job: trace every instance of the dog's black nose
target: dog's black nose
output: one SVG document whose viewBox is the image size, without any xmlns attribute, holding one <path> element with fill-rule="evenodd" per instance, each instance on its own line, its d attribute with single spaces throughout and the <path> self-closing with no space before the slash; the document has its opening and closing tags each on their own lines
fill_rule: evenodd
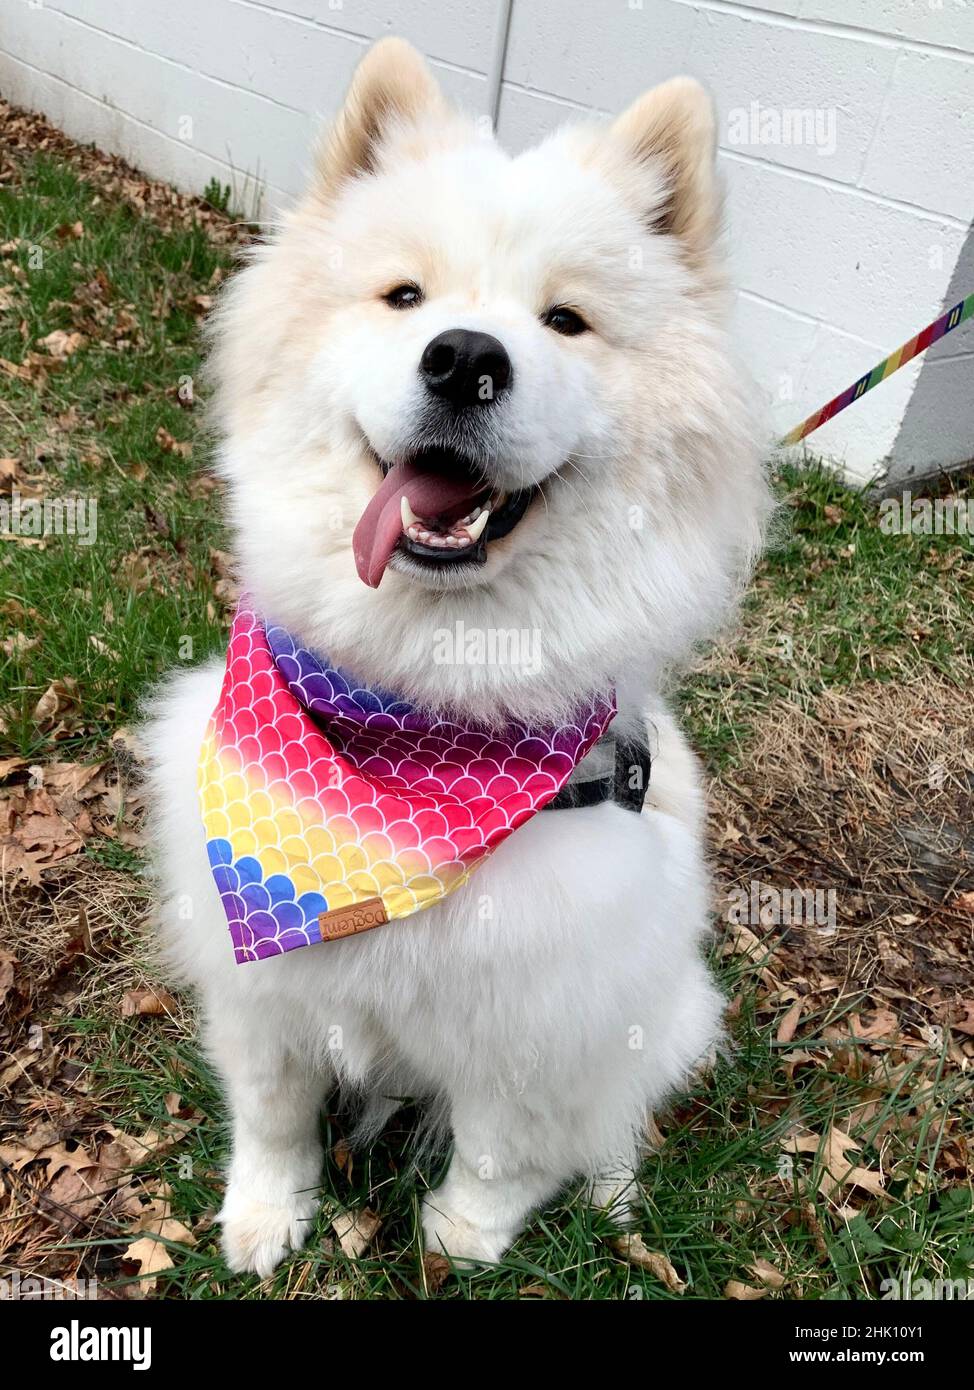
<svg viewBox="0 0 974 1390">
<path fill-rule="evenodd" d="M 506 350 L 498 339 L 482 332 L 454 329 L 442 333 L 429 342 L 421 358 L 420 371 L 429 390 L 458 407 L 489 403 L 509 385 L 512 373 L 511 362 Z"/>
</svg>

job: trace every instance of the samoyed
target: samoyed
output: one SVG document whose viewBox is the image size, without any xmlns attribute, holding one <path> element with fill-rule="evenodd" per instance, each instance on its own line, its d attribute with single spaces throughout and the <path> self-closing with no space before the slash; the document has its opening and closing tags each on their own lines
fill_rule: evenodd
<svg viewBox="0 0 974 1390">
<path fill-rule="evenodd" d="M 751 393 L 728 352 L 713 107 L 697 83 L 679 77 L 646 93 L 612 123 L 572 125 L 515 158 L 447 104 L 421 57 L 402 40 L 383 39 L 366 54 L 320 151 L 306 197 L 226 287 L 211 330 L 216 419 L 244 600 L 228 659 L 174 676 L 156 702 L 147 732 L 164 939 L 174 965 L 200 996 L 206 1045 L 225 1083 L 234 1132 L 221 1227 L 229 1267 L 265 1275 L 310 1232 L 323 1159 L 318 1114 L 334 1085 L 362 1094 L 366 1130 L 375 1131 L 402 1096 L 425 1097 L 453 1140 L 448 1175 L 422 1204 L 426 1245 L 459 1261 L 498 1261 L 535 1210 L 574 1178 L 598 1204 L 624 1210 L 649 1111 L 680 1087 L 720 1037 L 722 1002 L 701 957 L 709 900 L 697 766 L 659 694 L 666 673 L 726 617 L 759 546 L 767 499 Z"/>
</svg>

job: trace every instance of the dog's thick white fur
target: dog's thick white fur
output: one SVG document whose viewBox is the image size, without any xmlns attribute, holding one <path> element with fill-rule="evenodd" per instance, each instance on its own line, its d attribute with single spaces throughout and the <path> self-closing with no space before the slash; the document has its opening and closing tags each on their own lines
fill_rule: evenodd
<svg viewBox="0 0 974 1390">
<path fill-rule="evenodd" d="M 767 502 L 750 399 L 727 353 L 711 104 L 696 84 L 680 78 L 647 94 L 608 128 L 570 128 L 514 160 L 446 106 L 421 58 L 400 40 L 383 40 L 363 60 L 303 202 L 229 286 L 213 330 L 216 410 L 242 580 L 264 614 L 363 679 L 422 703 L 489 721 L 510 713 L 549 721 L 595 690 L 616 684 L 620 730 L 648 721 L 655 753 L 648 807 L 640 817 L 613 804 L 540 814 L 516 832 L 462 889 L 430 909 L 362 935 L 238 967 L 206 858 L 196 790 L 197 755 L 223 676 L 219 663 L 178 676 L 160 697 L 147 732 L 166 947 L 201 999 L 207 1045 L 228 1087 L 234 1145 L 221 1221 L 229 1266 L 266 1275 L 309 1231 L 322 1164 L 318 1110 L 336 1080 L 362 1088 L 375 1125 L 401 1095 L 430 1096 L 447 1114 L 455 1151 L 445 1182 L 424 1201 L 426 1245 L 460 1259 L 500 1259 L 532 1212 L 570 1179 L 584 1175 L 607 1204 L 631 1181 L 647 1112 L 680 1086 L 719 1037 L 721 1001 L 699 956 L 710 894 L 702 852 L 702 801 L 693 757 L 657 695 L 662 674 L 725 616 L 758 545 Z M 380 480 L 376 457 L 393 460 L 424 445 L 427 417 L 416 367 L 426 342 L 455 326 L 488 332 L 504 343 L 514 368 L 511 388 L 492 404 L 482 462 L 499 488 L 542 486 L 522 522 L 490 545 L 485 566 L 422 575 L 394 562 L 376 590 L 355 574 L 350 534 Z M 525 629 L 537 637 L 541 658 L 526 665 L 435 662 L 437 632 Z M 567 338 L 543 321 L 552 305 L 573 306 L 590 330 Z M 402 281 L 422 287 L 422 303 L 396 311 L 382 297 Z"/>
</svg>

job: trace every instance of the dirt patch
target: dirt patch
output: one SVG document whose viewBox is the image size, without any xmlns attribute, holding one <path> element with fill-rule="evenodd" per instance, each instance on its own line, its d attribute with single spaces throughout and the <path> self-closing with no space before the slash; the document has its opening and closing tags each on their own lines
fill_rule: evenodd
<svg viewBox="0 0 974 1390">
<path fill-rule="evenodd" d="M 250 241 L 253 231 L 252 225 L 235 220 L 203 199 L 179 192 L 167 184 L 150 179 L 117 156 L 106 154 L 92 146 L 80 145 L 45 120 L 43 116 L 23 110 L 0 99 L 0 124 L 3 130 L 3 146 L 0 150 L 0 185 L 16 185 L 22 174 L 16 157 L 47 153 L 70 165 L 78 175 L 95 184 L 105 197 L 126 205 L 141 215 L 149 215 L 164 230 L 195 225 L 203 226 L 208 237 L 218 245 L 230 245 Z M 73 234 L 72 227 L 66 227 L 58 232 L 65 240 Z"/>
<path fill-rule="evenodd" d="M 974 1058 L 970 1019 L 974 998 L 974 755 L 970 696 L 949 682 L 932 676 L 906 684 L 863 684 L 850 691 L 828 690 L 805 708 L 783 699 L 768 711 L 740 769 L 711 785 L 711 842 L 722 894 L 721 915 L 728 932 L 750 932 L 771 955 L 771 968 L 805 995 L 860 1000 L 862 1008 L 893 1009 L 902 1023 L 929 1040 L 929 1029 L 949 1030 L 953 1060 L 960 1066 Z"/>
</svg>

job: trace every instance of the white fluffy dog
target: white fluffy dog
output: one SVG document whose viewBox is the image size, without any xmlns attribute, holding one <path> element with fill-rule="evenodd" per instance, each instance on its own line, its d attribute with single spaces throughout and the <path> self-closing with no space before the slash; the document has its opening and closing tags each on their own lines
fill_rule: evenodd
<svg viewBox="0 0 974 1390">
<path fill-rule="evenodd" d="M 362 1090 L 375 1125 L 401 1095 L 429 1096 L 448 1117 L 454 1151 L 446 1181 L 423 1202 L 426 1245 L 461 1260 L 499 1260 L 533 1211 L 571 1178 L 589 1178 L 597 1203 L 615 1203 L 631 1179 L 648 1111 L 681 1085 L 720 1035 L 721 1001 L 699 955 L 709 900 L 695 763 L 657 694 L 663 674 L 726 615 L 759 544 L 767 498 L 750 398 L 727 353 L 713 109 L 695 82 L 678 78 L 646 94 L 609 126 L 572 126 L 514 159 L 447 105 L 418 53 L 390 38 L 367 53 L 320 155 L 307 197 L 227 287 L 213 329 L 217 416 L 240 574 L 258 612 L 369 685 L 486 725 L 512 717 L 551 724 L 597 690 L 616 689 L 616 739 L 650 739 L 654 760 L 642 814 L 611 801 L 534 815 L 449 897 L 376 930 L 237 965 L 206 853 L 196 784 L 201 741 L 220 694 L 223 662 L 177 676 L 159 698 L 148 733 L 166 948 L 201 998 L 207 1047 L 227 1084 L 234 1141 L 221 1222 L 229 1266 L 265 1275 L 308 1235 L 321 1174 L 320 1105 L 336 1082 Z M 469 514 L 438 519 L 402 505 L 402 523 L 362 519 L 395 470 L 411 469 L 469 489 Z M 522 660 L 507 659 L 486 639 L 473 657 L 463 634 L 520 634 Z M 436 648 L 456 633 L 452 658 Z"/>
</svg>

